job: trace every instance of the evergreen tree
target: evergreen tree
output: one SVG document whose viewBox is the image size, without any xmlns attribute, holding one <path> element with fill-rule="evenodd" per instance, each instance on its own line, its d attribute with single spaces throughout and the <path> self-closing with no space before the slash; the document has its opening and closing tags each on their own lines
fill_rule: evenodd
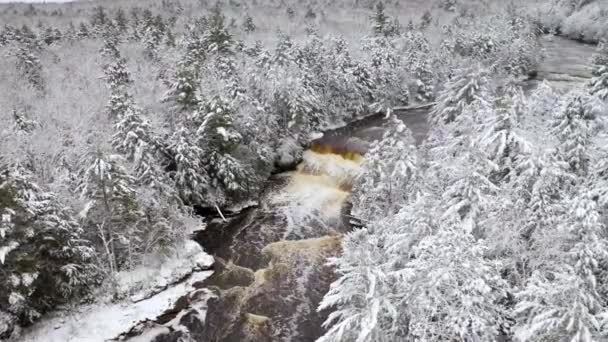
<svg viewBox="0 0 608 342">
<path fill-rule="evenodd" d="M 210 181 L 206 171 L 206 166 L 204 162 L 204 151 L 194 142 L 190 140 L 191 134 L 183 126 L 173 134 L 169 148 L 173 152 L 176 169 L 173 174 L 176 188 L 180 196 L 186 203 L 196 205 L 202 205 L 206 203 L 208 199 L 206 196 Z"/>
<path fill-rule="evenodd" d="M 372 17 L 373 23 L 373 30 L 374 34 L 378 36 L 385 35 L 387 27 L 390 25 L 390 19 L 385 13 L 385 7 L 383 2 L 379 1 L 375 7 L 375 12 Z"/>
<path fill-rule="evenodd" d="M 128 161 L 133 163 L 133 174 L 138 184 L 164 190 L 165 183 L 164 172 L 160 166 L 157 159 L 158 149 L 160 144 L 155 138 L 148 122 L 142 118 L 141 110 L 132 103 L 122 114 L 118 119 L 115 125 L 116 132 L 112 138 L 112 144 L 114 148 L 125 156 Z"/>
<path fill-rule="evenodd" d="M 131 16 L 131 21 L 130 19 L 131 27 L 131 33 L 132 39 L 137 40 L 141 39 L 140 38 L 140 32 L 139 32 L 141 24 L 140 9 L 139 7 L 133 7 L 130 12 Z"/>
<path fill-rule="evenodd" d="M 398 289 L 402 295 L 406 314 L 409 319 L 409 335 L 413 340 L 430 341 L 447 341 L 456 338 L 466 341 L 494 341 L 507 323 L 507 311 L 498 303 L 505 298 L 507 285 L 500 277 L 496 263 L 484 258 L 485 246 L 477 241 L 469 234 L 457 227 L 446 226 L 439 229 L 438 233 L 425 238 L 413 249 L 415 258 L 397 273 L 405 287 Z"/>
<path fill-rule="evenodd" d="M 176 37 L 170 27 L 167 27 L 165 34 L 165 42 L 166 46 L 172 48 L 176 47 L 177 43 Z"/>
<path fill-rule="evenodd" d="M 428 10 L 424 12 L 419 26 L 420 30 L 425 30 L 431 24 L 432 20 L 432 15 L 430 11 Z"/>
<path fill-rule="evenodd" d="M 90 36 L 90 32 L 86 24 L 87 23 L 81 22 L 77 33 L 77 37 L 81 39 L 84 39 L 89 37 Z"/>
<path fill-rule="evenodd" d="M 563 105 L 555 114 L 552 120 L 552 128 L 559 141 L 556 151 L 558 157 L 568 164 L 571 172 L 577 175 L 586 175 L 589 169 L 589 148 L 591 132 L 591 122 L 594 118 L 590 106 L 590 99 L 584 94 L 575 92 L 570 94 L 564 101 Z"/>
<path fill-rule="evenodd" d="M 16 32 L 16 40 L 21 43 L 30 44 L 31 44 L 37 47 L 39 46 L 38 38 L 37 36 L 28 25 L 24 24 L 18 32 Z"/>
<path fill-rule="evenodd" d="M 104 31 L 102 32 L 103 42 L 102 48 L 100 50 L 102 56 L 109 60 L 116 59 L 120 58 L 120 50 L 119 52 L 120 39 L 118 31 L 116 30 L 114 26 L 106 26 Z"/>
<path fill-rule="evenodd" d="M 224 191 L 227 197 L 257 192 L 253 169 L 232 155 L 242 140 L 241 134 L 237 131 L 233 121 L 234 111 L 229 102 L 220 97 L 215 97 L 203 104 L 199 112 L 204 116 L 197 133 L 199 140 L 199 144 L 205 152 L 205 156 L 208 172 L 212 180 L 212 189 L 216 191 Z"/>
<path fill-rule="evenodd" d="M 61 40 L 61 32 L 57 30 L 59 29 L 54 29 L 51 27 L 47 27 L 44 31 L 41 36 L 42 41 L 47 45 L 50 45 L 60 40 Z"/>
<path fill-rule="evenodd" d="M 518 107 L 522 104 L 524 100 L 522 90 L 518 88 L 515 93 L 506 95 L 500 99 L 499 107 L 489 112 L 489 117 L 485 118 L 484 129 L 483 135 L 479 138 L 479 143 L 486 153 L 490 161 L 495 165 L 495 169 L 490 177 L 495 183 L 509 182 L 511 178 L 516 174 L 516 166 L 523 155 L 527 154 L 530 150 L 529 143 L 519 134 L 520 128 Z"/>
<path fill-rule="evenodd" d="M 158 51 L 157 50 L 163 39 L 165 34 L 165 25 L 160 15 L 155 17 L 150 17 L 148 21 L 144 21 L 143 36 L 143 40 L 145 48 L 145 53 L 148 58 L 153 59 L 157 59 L 158 55 Z"/>
<path fill-rule="evenodd" d="M 105 263 L 108 268 L 109 274 L 113 275 L 125 266 L 130 255 L 128 248 L 130 239 L 136 229 L 140 214 L 137 207 L 135 187 L 135 179 L 129 175 L 120 156 L 106 153 L 97 147 L 96 151 L 90 151 L 82 163 L 79 171 L 80 181 L 76 190 L 80 193 L 81 197 L 87 201 L 81 214 L 96 232 L 95 238 L 103 251 Z"/>
<path fill-rule="evenodd" d="M 489 92 L 487 75 L 487 71 L 481 68 L 475 70 L 467 69 L 458 71 L 454 78 L 446 84 L 445 89 L 440 92 L 435 106 L 430 115 L 432 122 L 436 124 L 441 123 L 451 123 L 460 115 L 465 108 L 476 100 L 485 98 Z"/>
<path fill-rule="evenodd" d="M 114 62 L 104 65 L 104 72 L 106 75 L 106 82 L 110 90 L 110 98 L 107 107 L 110 117 L 117 118 L 123 115 L 128 109 L 132 102 L 132 99 L 129 93 L 127 92 L 126 87 L 130 82 L 129 74 L 125 67 L 126 62 L 123 58 L 119 58 Z"/>
<path fill-rule="evenodd" d="M 126 16 L 125 12 L 122 8 L 118 8 L 116 12 L 115 18 L 114 20 L 116 23 L 117 30 L 119 31 L 121 35 L 125 35 L 127 33 L 128 27 L 129 22 Z"/>
<path fill-rule="evenodd" d="M 442 218 L 450 221 L 454 220 L 461 223 L 463 228 L 467 233 L 472 234 L 478 238 L 486 235 L 485 227 L 482 223 L 486 219 L 488 214 L 492 207 L 494 197 L 497 195 L 499 189 L 496 185 L 492 183 L 488 176 L 487 167 L 484 163 L 483 157 L 473 148 L 471 152 L 465 153 L 460 157 L 456 163 L 460 163 L 459 168 L 455 165 L 449 166 L 446 171 L 448 174 L 446 188 L 441 196 L 445 207 Z"/>
<path fill-rule="evenodd" d="M 95 34 L 99 34 L 103 31 L 105 26 L 110 20 L 107 15 L 104 7 L 100 5 L 93 8 L 92 13 L 90 19 L 90 25 Z"/>
<path fill-rule="evenodd" d="M 187 29 L 185 35 L 183 44 L 185 48 L 184 61 L 189 66 L 198 68 L 205 60 L 207 54 L 207 50 L 204 39 L 198 29 L 196 25 L 190 25 Z"/>
<path fill-rule="evenodd" d="M 608 100 L 608 42 L 603 42 L 599 44 L 598 53 L 594 56 L 593 60 L 594 68 L 592 72 L 593 77 L 590 83 L 590 90 L 591 94 L 597 96 L 604 101 Z"/>
<path fill-rule="evenodd" d="M 284 66 L 289 64 L 294 58 L 294 52 L 297 51 L 292 40 L 288 35 L 279 32 L 279 40 L 275 49 L 274 56 L 273 54 L 272 61 L 273 63 Z"/>
<path fill-rule="evenodd" d="M 359 229 L 345 236 L 342 243 L 344 252 L 342 256 L 330 260 L 330 264 L 336 267 L 336 271 L 339 276 L 338 280 L 333 283 L 319 306 L 319 310 L 333 309 L 324 324 L 328 331 L 317 341 L 321 342 L 340 341 L 386 341 L 395 340 L 406 337 L 397 330 L 406 328 L 398 324 L 407 322 L 405 317 L 401 316 L 397 308 L 398 302 L 394 300 L 394 288 L 391 277 L 385 272 L 384 266 L 386 262 L 386 252 L 382 247 L 382 240 L 377 235 L 371 234 L 365 229 Z"/>
<path fill-rule="evenodd" d="M 177 67 L 176 74 L 170 85 L 170 90 L 166 93 L 164 101 L 172 102 L 176 106 L 178 110 L 184 112 L 191 111 L 197 108 L 199 104 L 198 92 L 199 84 L 199 79 L 198 72 L 195 67 L 185 62 L 180 62 Z"/>
<path fill-rule="evenodd" d="M 122 57 L 118 48 L 118 39 L 114 31 L 109 31 L 113 33 L 106 34 L 101 52 L 105 60 L 103 67 L 106 83 L 110 91 L 110 99 L 107 107 L 110 117 L 115 118 L 120 118 L 123 114 L 127 112 L 132 104 L 132 99 L 128 91 L 128 87 L 132 82 L 128 71 L 126 67 L 126 60 Z"/>
<path fill-rule="evenodd" d="M 39 123 L 34 120 L 28 118 L 24 113 L 20 112 L 15 109 L 13 109 L 13 116 L 15 123 L 15 128 L 19 131 L 26 133 L 31 133 L 34 129 L 40 125 Z"/>
<path fill-rule="evenodd" d="M 429 102 L 433 100 L 435 96 L 434 91 L 435 88 L 434 84 L 436 77 L 434 73 L 430 64 L 426 61 L 421 61 L 414 67 L 414 74 L 416 78 L 415 84 L 416 86 L 416 100 L 423 102 Z"/>
<path fill-rule="evenodd" d="M 233 37 L 225 26 L 225 17 L 221 11 L 220 7 L 216 6 L 213 10 L 209 19 L 209 27 L 203 38 L 203 43 L 208 53 L 227 54 L 232 54 Z"/>
<path fill-rule="evenodd" d="M 312 7 L 308 7 L 308 8 L 305 15 L 305 19 L 311 20 L 316 18 L 317 15 L 316 14 Z"/>
<path fill-rule="evenodd" d="M 409 196 L 415 192 L 411 189 L 415 186 L 417 175 L 417 154 L 412 135 L 408 128 L 399 119 L 394 119 L 381 140 L 373 143 L 366 155 L 362 168 L 364 169 L 354 186 L 353 201 L 353 214 L 364 220 L 373 222 L 384 217 L 394 215 L 409 200 Z"/>
<path fill-rule="evenodd" d="M 45 87 L 42 71 L 42 65 L 39 58 L 39 48 L 36 42 L 28 40 L 25 40 L 20 43 L 16 52 L 17 62 L 17 68 L 23 76 L 33 87 L 39 91 L 44 91 Z"/>
<path fill-rule="evenodd" d="M 256 26 L 253 21 L 253 18 L 248 14 L 247 14 L 243 23 L 243 30 L 248 33 L 254 32 L 256 30 Z"/>
<path fill-rule="evenodd" d="M 7 312 L 19 318 L 22 324 L 30 324 L 42 314 L 60 305 L 75 302 L 85 296 L 96 281 L 96 270 L 93 264 L 93 249 L 85 239 L 82 227 L 78 225 L 69 209 L 63 207 L 54 194 L 45 191 L 33 182 L 31 176 L 22 167 L 4 168 L 0 174 L 0 260 L 0 312 Z"/>
<path fill-rule="evenodd" d="M 535 271 L 527 282 L 526 287 L 517 294 L 518 303 L 514 310 L 518 320 L 514 336 L 521 341 L 536 340 L 563 340 L 584 342 L 596 340 L 606 335 L 605 320 L 606 312 L 598 292 L 598 283 L 596 277 L 600 260 L 605 260 L 606 254 L 605 241 L 599 237 L 604 228 L 594 202 L 587 193 L 582 193 L 567 204 L 571 210 L 558 229 L 558 234 L 553 233 L 551 237 L 547 237 L 555 250 L 553 257 L 545 262 L 545 268 Z M 562 238 L 556 241 L 555 236 Z"/>
<path fill-rule="evenodd" d="M 294 18 L 296 13 L 295 14 L 295 10 L 291 7 L 288 7 L 286 10 L 286 11 L 288 18 L 292 19 Z"/>
</svg>

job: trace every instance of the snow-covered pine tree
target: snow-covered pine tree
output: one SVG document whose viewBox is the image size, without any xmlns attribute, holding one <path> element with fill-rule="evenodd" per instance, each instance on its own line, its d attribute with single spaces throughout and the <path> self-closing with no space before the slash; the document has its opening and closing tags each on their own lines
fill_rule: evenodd
<svg viewBox="0 0 608 342">
<path fill-rule="evenodd" d="M 350 233 L 344 237 L 342 242 L 343 250 L 342 256 L 330 260 L 330 264 L 335 266 L 339 278 L 331 286 L 328 292 L 319 305 L 319 310 L 332 310 L 324 324 L 328 331 L 317 342 L 378 341 L 395 341 L 405 337 L 407 333 L 407 319 L 397 308 L 398 303 L 394 299 L 395 286 L 391 277 L 386 273 L 385 265 L 387 261 L 386 250 L 382 248 L 382 238 L 377 235 L 368 233 L 367 229 L 363 228 Z M 383 230 L 379 226 L 376 230 Z"/>
<path fill-rule="evenodd" d="M 106 26 L 110 20 L 108 16 L 104 7 L 100 5 L 93 7 L 89 22 L 93 32 L 97 35 L 101 34 Z"/>
<path fill-rule="evenodd" d="M 164 42 L 167 47 L 171 48 L 175 48 L 177 45 L 177 40 L 176 36 L 171 28 L 172 27 L 167 27 L 166 29 Z"/>
<path fill-rule="evenodd" d="M 129 72 L 126 67 L 127 60 L 122 57 L 118 47 L 119 42 L 115 31 L 110 31 L 105 34 L 104 45 L 101 51 L 102 55 L 105 59 L 103 67 L 106 83 L 110 91 L 110 99 L 107 106 L 107 109 L 111 118 L 119 118 L 133 106 L 132 99 L 128 91 L 128 86 L 132 83 Z"/>
<path fill-rule="evenodd" d="M 561 107 L 556 112 L 552 119 L 551 125 L 553 133 L 557 136 L 559 142 L 555 152 L 560 159 L 569 164 L 571 173 L 582 176 L 587 174 L 589 167 L 589 147 L 592 130 L 592 120 L 594 120 L 594 115 L 589 96 L 582 92 L 574 90 L 564 100 Z"/>
<path fill-rule="evenodd" d="M 318 16 L 317 15 L 312 7 L 309 6 L 305 14 L 304 18 L 307 19 L 314 19 Z"/>
<path fill-rule="evenodd" d="M 485 152 L 487 157 L 497 168 L 490 177 L 494 183 L 499 184 L 503 182 L 509 182 L 514 173 L 516 172 L 515 167 L 522 154 L 526 154 L 530 152 L 530 144 L 520 134 L 521 129 L 519 120 L 521 108 L 525 100 L 521 88 L 517 88 L 511 93 L 507 92 L 503 97 L 499 99 L 498 107 L 491 111 L 488 111 L 489 116 L 484 119 L 484 131 L 479 139 L 478 143 Z"/>
<path fill-rule="evenodd" d="M 132 255 L 130 247 L 131 239 L 137 232 L 140 213 L 137 207 L 135 185 L 135 179 L 129 175 L 124 165 L 124 159 L 118 155 L 106 153 L 101 148 L 97 148 L 89 152 L 83 161 L 79 170 L 80 178 L 76 191 L 87 201 L 80 215 L 91 227 L 95 233 L 94 237 L 103 251 L 106 267 L 111 275 L 123 268 L 131 266 Z"/>
<path fill-rule="evenodd" d="M 420 20 L 419 29 L 422 31 L 429 27 L 432 22 L 433 18 L 431 12 L 428 10 L 426 10 L 423 14 Z"/>
<path fill-rule="evenodd" d="M 596 277 L 600 261 L 606 258 L 606 244 L 601 235 L 604 228 L 596 208 L 596 204 L 589 192 L 583 191 L 566 205 L 571 208 L 556 230 L 546 233 L 547 245 L 553 246 L 541 269 L 534 270 L 525 287 L 516 295 L 517 303 L 514 311 L 517 321 L 515 336 L 519 341 L 540 340 L 564 340 L 580 342 L 590 342 L 606 337 L 606 308 L 597 290 L 598 284 Z"/>
<path fill-rule="evenodd" d="M 507 188 L 513 195 L 515 207 L 521 208 L 520 221 L 520 234 L 525 241 L 533 243 L 548 230 L 558 224 L 559 219 L 564 212 L 563 200 L 571 196 L 572 190 L 569 185 L 575 182 L 576 177 L 569 172 L 569 165 L 558 158 L 554 154 L 534 155 L 536 154 L 524 155 L 517 161 L 516 172 Z"/>
<path fill-rule="evenodd" d="M 119 32 L 113 27 L 108 26 L 102 31 L 102 35 L 103 41 L 102 46 L 100 50 L 101 55 L 105 58 L 109 60 L 116 59 L 120 59 L 121 55 L 119 50 L 120 40 Z"/>
<path fill-rule="evenodd" d="M 407 76 L 409 78 L 409 72 L 407 72 L 399 51 L 394 41 L 384 36 L 366 38 L 363 48 L 369 57 L 367 58 L 368 68 L 373 84 L 371 109 L 375 111 L 383 111 L 389 113 L 393 107 L 407 105 L 410 99 Z"/>
<path fill-rule="evenodd" d="M 27 133 L 31 133 L 34 129 L 40 125 L 39 123 L 34 120 L 28 118 L 25 113 L 21 112 L 16 109 L 13 109 L 13 116 L 15 123 L 15 129 L 21 132 Z"/>
<path fill-rule="evenodd" d="M 150 186 L 159 190 L 165 187 L 166 183 L 164 172 L 159 164 L 157 157 L 160 144 L 155 137 L 148 122 L 142 117 L 140 109 L 132 103 L 117 119 L 115 126 L 115 132 L 112 138 L 112 144 L 114 148 L 125 156 L 128 161 L 133 163 L 133 175 L 136 179 L 139 185 Z"/>
<path fill-rule="evenodd" d="M 30 324 L 43 313 L 60 305 L 79 300 L 89 292 L 90 288 L 96 281 L 96 270 L 93 264 L 93 250 L 84 236 L 82 227 L 78 225 L 70 210 L 62 205 L 53 193 L 47 192 L 34 183 L 31 176 L 22 167 L 5 167 L 0 170 L 0 269 L 0 312 L 7 312 L 19 318 L 21 324 Z"/>
<path fill-rule="evenodd" d="M 187 25 L 186 31 L 184 35 L 182 44 L 185 50 L 183 60 L 188 65 L 200 67 L 204 61 L 208 51 L 206 47 L 203 34 L 207 29 L 206 19 L 204 23 L 199 23 L 197 22 Z"/>
<path fill-rule="evenodd" d="M 212 191 L 223 191 L 227 197 L 243 195 L 257 192 L 257 183 L 255 179 L 255 174 L 249 165 L 238 159 L 233 154 L 243 138 L 234 125 L 234 111 L 230 102 L 223 98 L 216 96 L 204 103 L 199 110 L 202 121 L 197 131 L 198 143 L 204 151 L 206 166 L 212 181 Z"/>
<path fill-rule="evenodd" d="M 455 338 L 466 341 L 494 341 L 507 325 L 508 312 L 499 302 L 506 298 L 507 285 L 500 277 L 498 263 L 487 259 L 484 255 L 486 249 L 482 241 L 476 241 L 473 236 L 457 225 L 453 226 L 449 224 L 440 228 L 436 234 L 426 237 L 414 248 L 412 261 L 406 264 L 404 268 L 394 272 L 394 276 L 399 277 L 398 290 L 402 311 L 398 313 L 409 318 L 408 336 L 413 340 L 428 341 L 447 341 Z"/>
<path fill-rule="evenodd" d="M 141 37 L 140 32 L 141 20 L 142 22 L 141 15 L 141 9 L 138 7 L 132 7 L 130 13 L 131 17 L 130 24 L 130 39 L 135 41 L 140 40 Z"/>
<path fill-rule="evenodd" d="M 61 37 L 61 33 L 58 29 L 50 27 L 47 27 L 41 35 L 41 39 L 46 45 L 50 45 L 61 40 L 62 36 Z"/>
<path fill-rule="evenodd" d="M 123 8 L 117 8 L 114 20 L 116 24 L 116 27 L 121 36 L 125 36 L 127 33 L 129 22 L 126 16 L 126 14 Z"/>
<path fill-rule="evenodd" d="M 225 24 L 225 17 L 222 12 L 220 6 L 216 5 L 211 14 L 209 20 L 209 26 L 203 37 L 203 45 L 208 53 L 227 54 L 231 54 L 234 41 L 232 35 L 228 30 Z"/>
<path fill-rule="evenodd" d="M 196 66 L 190 65 L 185 61 L 180 61 L 177 66 L 175 75 L 169 86 L 170 88 L 165 95 L 163 101 L 170 102 L 178 112 L 189 112 L 194 110 L 199 106 L 200 100 L 198 95 L 199 83 L 199 73 Z"/>
<path fill-rule="evenodd" d="M 414 191 L 417 175 L 417 153 L 411 132 L 400 120 L 393 118 L 391 125 L 386 131 L 381 141 L 374 142 L 367 153 L 362 166 L 363 170 L 354 185 L 352 200 L 353 204 L 353 214 L 364 221 L 375 222 L 379 219 L 394 215 L 401 207 L 407 203 Z"/>
<path fill-rule="evenodd" d="M 480 152 L 473 147 L 473 151 L 466 153 L 456 160 L 452 165 L 447 168 L 446 173 L 452 173 L 447 176 L 447 182 L 445 190 L 441 196 L 445 206 L 442 218 L 448 220 L 455 220 L 462 223 L 462 227 L 467 233 L 475 235 L 477 238 L 485 236 L 486 231 L 483 222 L 487 218 L 495 197 L 498 193 L 499 189 L 489 178 L 489 167 Z"/>
<path fill-rule="evenodd" d="M 126 68 L 126 59 L 121 58 L 104 66 L 104 72 L 106 75 L 106 81 L 110 90 L 110 98 L 108 102 L 107 108 L 110 118 L 118 118 L 126 112 L 132 104 L 132 99 L 125 86 L 130 83 L 129 74 Z"/>
<path fill-rule="evenodd" d="M 158 49 L 165 35 L 165 25 L 160 15 L 153 18 L 150 18 L 149 21 L 144 21 L 143 26 L 143 36 L 144 50 L 145 56 L 155 61 L 158 57 Z"/>
<path fill-rule="evenodd" d="M 415 82 L 416 88 L 416 100 L 420 102 L 429 102 L 433 100 L 435 96 L 434 91 L 435 87 L 434 83 L 436 78 L 436 76 L 432 70 L 432 68 L 428 61 L 421 61 L 414 67 L 414 74 L 416 78 Z"/>
<path fill-rule="evenodd" d="M 486 234 L 484 222 L 487 218 L 497 195 L 499 189 L 490 178 L 492 171 L 497 172 L 498 168 L 484 153 L 478 144 L 481 118 L 489 116 L 494 109 L 491 104 L 481 97 L 465 106 L 453 122 L 446 125 L 439 125 L 433 129 L 431 139 L 429 143 L 429 168 L 426 175 L 427 179 L 427 185 L 434 190 L 441 199 L 442 219 L 460 223 L 462 229 L 478 238 L 482 237 Z"/>
<path fill-rule="evenodd" d="M 287 7 L 286 12 L 287 16 L 291 19 L 293 19 L 295 16 L 295 10 L 291 7 Z"/>
<path fill-rule="evenodd" d="M 206 172 L 206 165 L 204 162 L 205 153 L 195 142 L 191 140 L 191 134 L 186 128 L 182 127 L 173 134 L 169 150 L 173 152 L 176 169 L 172 174 L 176 188 L 182 200 L 188 204 L 203 205 L 207 203 L 207 194 L 210 182 L 211 182 Z"/>
<path fill-rule="evenodd" d="M 36 39 L 24 38 L 20 43 L 16 51 L 17 64 L 17 68 L 30 85 L 39 91 L 44 91 L 45 85 L 42 73 L 42 65 L 39 58 L 40 48 L 39 44 Z"/>
<path fill-rule="evenodd" d="M 73 22 L 71 21 L 70 21 L 66 30 L 65 31 L 63 36 L 64 38 L 65 39 L 70 42 L 74 41 L 77 37 L 77 32 L 76 27 L 75 27 Z"/>
<path fill-rule="evenodd" d="M 446 84 L 444 89 L 439 94 L 434 107 L 430 115 L 430 119 L 434 124 L 445 123 L 451 123 L 459 116 L 466 107 L 476 100 L 486 98 L 490 92 L 488 74 L 487 70 L 480 66 L 474 69 L 464 69 L 458 70 L 453 78 Z"/>
<path fill-rule="evenodd" d="M 379 1 L 376 5 L 374 15 L 372 16 L 373 26 L 373 30 L 374 34 L 379 36 L 385 34 L 386 29 L 390 24 L 390 19 L 385 13 L 385 7 L 383 2 Z"/>
<path fill-rule="evenodd" d="M 90 35 L 89 29 L 85 22 L 81 22 L 78 29 L 77 33 L 77 37 L 81 39 L 85 39 L 91 36 Z"/>
<path fill-rule="evenodd" d="M 294 44 L 291 38 L 286 34 L 279 32 L 279 39 L 272 58 L 272 63 L 277 64 L 283 66 L 289 65 L 294 59 L 296 54 L 297 49 Z"/>
<path fill-rule="evenodd" d="M 255 31 L 256 30 L 256 26 L 254 22 L 253 23 L 253 18 L 248 14 L 246 14 L 243 24 L 243 29 L 246 33 L 250 33 Z"/>
<path fill-rule="evenodd" d="M 591 80 L 589 85 L 591 94 L 597 96 L 604 101 L 608 100 L 608 41 L 604 41 L 599 44 L 598 50 L 597 54 L 593 58 L 593 65 L 594 65 L 592 73 L 593 76 Z"/>
<path fill-rule="evenodd" d="M 39 48 L 40 47 L 37 34 L 26 24 L 23 24 L 20 29 L 19 28 L 16 32 L 15 39 L 17 42 L 24 43 L 31 43 L 35 46 Z"/>
</svg>

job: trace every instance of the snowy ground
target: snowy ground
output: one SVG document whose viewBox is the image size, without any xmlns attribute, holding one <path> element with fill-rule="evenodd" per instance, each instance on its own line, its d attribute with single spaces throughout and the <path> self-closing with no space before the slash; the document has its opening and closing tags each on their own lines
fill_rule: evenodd
<svg viewBox="0 0 608 342">
<path fill-rule="evenodd" d="M 32 328 L 23 332 L 22 336 L 14 340 L 26 342 L 99 342 L 113 339 L 129 330 L 140 321 L 152 320 L 167 310 L 173 308 L 176 301 L 194 290 L 193 284 L 203 280 L 211 275 L 213 271 L 200 271 L 210 268 L 214 261 L 213 257 L 203 252 L 201 247 L 193 241 L 187 241 L 179 257 L 168 259 L 160 268 L 150 269 L 141 269 L 118 276 L 118 284 L 125 287 L 134 287 L 143 282 L 149 285 L 139 290 L 123 301 L 115 303 L 106 301 L 78 307 L 71 311 L 57 312 L 39 322 Z"/>
</svg>

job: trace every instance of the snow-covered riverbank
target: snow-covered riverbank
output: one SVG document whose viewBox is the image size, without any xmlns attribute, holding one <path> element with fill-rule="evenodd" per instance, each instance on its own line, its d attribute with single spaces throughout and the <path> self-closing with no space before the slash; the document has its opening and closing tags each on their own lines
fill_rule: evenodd
<svg viewBox="0 0 608 342">
<path fill-rule="evenodd" d="M 97 303 L 82 305 L 63 311 L 58 311 L 39 322 L 31 328 L 26 330 L 14 341 L 33 342 L 97 342 L 115 339 L 120 335 L 127 332 L 139 322 L 155 319 L 166 311 L 172 309 L 180 298 L 187 296 L 195 290 L 194 284 L 201 282 L 210 276 L 214 271 L 208 271 L 214 263 L 213 257 L 205 253 L 199 245 L 193 241 L 189 241 L 179 255 L 164 262 L 160 268 L 149 269 L 144 268 L 118 275 L 116 283 L 127 291 L 145 282 L 146 287 L 134 293 L 124 300 L 113 302 L 102 293 L 99 293 L 100 299 Z"/>
</svg>

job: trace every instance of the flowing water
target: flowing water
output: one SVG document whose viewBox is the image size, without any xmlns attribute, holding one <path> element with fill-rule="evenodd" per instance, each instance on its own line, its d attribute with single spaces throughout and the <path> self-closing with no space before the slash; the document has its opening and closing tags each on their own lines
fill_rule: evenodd
<svg viewBox="0 0 608 342">
<path fill-rule="evenodd" d="M 216 257 L 215 274 L 196 286 L 212 290 L 214 294 L 207 304 L 207 314 L 204 322 L 187 322 L 182 323 L 198 341 L 215 342 L 313 341 L 323 333 L 322 323 L 327 316 L 327 312 L 317 312 L 318 304 L 335 278 L 331 268 L 327 266 L 327 258 L 339 256 L 341 236 L 352 228 L 346 216 L 350 210 L 348 200 L 353 179 L 358 174 L 363 155 L 372 141 L 380 139 L 388 122 L 383 115 L 373 115 L 344 127 L 327 132 L 304 153 L 302 161 L 295 170 L 272 176 L 256 207 L 248 208 L 226 222 L 217 218 L 209 223 L 205 231 L 199 232 L 194 238 Z M 590 78 L 589 60 L 595 47 L 557 37 L 542 37 L 546 57 L 540 66 L 537 79 L 528 81 L 531 89 L 541 79 L 559 87 L 569 88 Z M 412 131 L 418 144 L 423 140 L 428 130 L 426 118 L 430 106 L 399 111 L 395 113 Z M 160 337 L 153 341 L 176 341 L 180 335 L 178 331 Z"/>
<path fill-rule="evenodd" d="M 545 80 L 554 86 L 563 89 L 568 89 L 581 83 L 587 82 L 591 77 L 591 58 L 596 49 L 596 45 L 587 44 L 555 36 L 543 36 L 541 40 L 544 58 L 539 67 L 537 80 Z M 531 83 L 536 84 L 533 80 Z"/>
</svg>

